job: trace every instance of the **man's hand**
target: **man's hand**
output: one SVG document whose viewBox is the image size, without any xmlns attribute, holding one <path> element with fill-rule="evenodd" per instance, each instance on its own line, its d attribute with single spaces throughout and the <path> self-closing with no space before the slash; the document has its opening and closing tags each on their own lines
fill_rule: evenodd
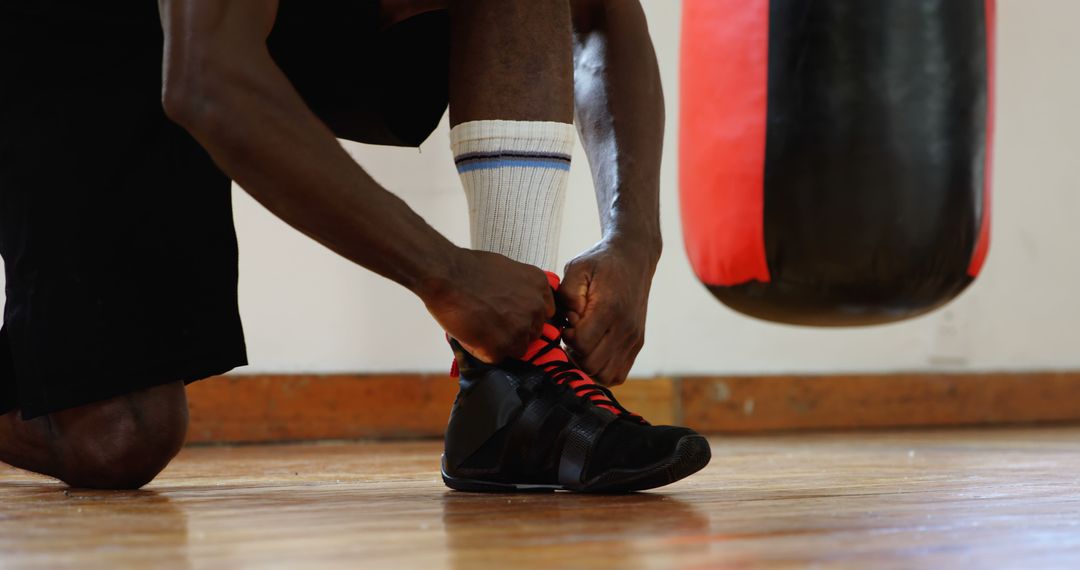
<svg viewBox="0 0 1080 570">
<path fill-rule="evenodd" d="M 604 240 L 600 244 L 568 264 L 559 296 L 572 313 L 566 339 L 578 364 L 601 384 L 616 385 L 624 381 L 643 343 L 647 298 L 661 247 L 659 211 L 660 172 L 665 112 L 659 69 L 640 0 L 572 0 L 573 11 L 575 72 L 574 77 L 575 117 L 593 176 Z"/>
<path fill-rule="evenodd" d="M 531 342 L 540 336 L 544 322 L 554 314 L 555 307 L 552 291 L 546 276 L 540 269 L 511 260 L 501 255 L 479 251 L 461 249 L 456 254 L 450 279 L 435 281 L 420 294 L 430 313 L 449 335 L 480 360 L 490 363 L 523 356 Z"/>
<path fill-rule="evenodd" d="M 608 386 L 620 385 L 624 382 L 643 344 L 648 297 L 658 256 L 649 249 L 611 243 L 604 241 L 569 262 L 558 294 L 560 303 L 567 309 L 569 324 L 563 335 L 578 365 L 598 382 Z"/>
</svg>

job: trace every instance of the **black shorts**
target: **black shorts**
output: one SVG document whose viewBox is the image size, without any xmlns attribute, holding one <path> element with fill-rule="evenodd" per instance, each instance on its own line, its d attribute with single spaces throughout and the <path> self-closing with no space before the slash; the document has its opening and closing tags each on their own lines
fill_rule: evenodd
<svg viewBox="0 0 1080 570">
<path fill-rule="evenodd" d="M 165 118 L 160 103 L 162 36 L 155 2 L 86 2 L 82 0 L 0 0 L 0 249 L 6 272 L 6 304 L 0 338 L 0 413 L 18 409 L 28 418 L 166 383 L 199 380 L 247 363 L 237 300 L 237 243 L 232 219 L 230 181 L 185 131 Z M 328 1 L 284 0 L 269 44 L 273 55 L 314 110 L 342 137 L 371 143 L 416 146 L 435 128 L 446 108 L 448 26 L 445 12 L 425 14 L 380 32 L 377 28 L 378 0 Z"/>
</svg>

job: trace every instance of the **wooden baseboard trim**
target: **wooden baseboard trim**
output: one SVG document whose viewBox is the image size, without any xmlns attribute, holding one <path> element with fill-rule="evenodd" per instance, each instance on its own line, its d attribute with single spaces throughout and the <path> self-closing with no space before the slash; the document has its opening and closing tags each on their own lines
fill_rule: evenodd
<svg viewBox="0 0 1080 570">
<path fill-rule="evenodd" d="M 1080 372 L 1055 373 L 888 374 L 882 375 L 733 377 L 725 378 L 690 377 L 679 380 L 684 423 L 706 432 L 754 432 L 761 431 L 976 425 L 1080 421 Z"/>
<path fill-rule="evenodd" d="M 634 379 L 616 390 L 622 404 L 655 422 L 683 424 L 705 432 L 749 433 L 767 431 L 973 425 L 1080 421 L 1080 372 L 1045 373 L 898 374 L 827 376 L 697 377 Z M 441 437 L 456 390 L 456 383 L 445 375 L 387 374 L 383 375 L 238 375 L 222 376 L 193 384 L 188 391 L 191 410 L 189 443 L 296 441 L 330 439 Z"/>
</svg>

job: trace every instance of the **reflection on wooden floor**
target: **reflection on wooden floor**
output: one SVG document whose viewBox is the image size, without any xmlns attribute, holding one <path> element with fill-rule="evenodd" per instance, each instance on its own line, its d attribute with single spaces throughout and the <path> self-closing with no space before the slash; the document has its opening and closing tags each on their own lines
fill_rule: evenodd
<svg viewBox="0 0 1080 570">
<path fill-rule="evenodd" d="M 431 568 L 738 568 L 764 566 L 972 568 L 1080 567 L 1080 428 L 1023 429 L 715 438 L 713 464 L 700 475 L 656 493 L 607 497 L 563 494 L 492 496 L 448 492 L 437 479 L 438 442 L 190 448 L 147 491 L 116 494 L 65 490 L 57 484 L 0 466 L 0 568 L 119 567 L 144 568 L 262 567 Z"/>
</svg>

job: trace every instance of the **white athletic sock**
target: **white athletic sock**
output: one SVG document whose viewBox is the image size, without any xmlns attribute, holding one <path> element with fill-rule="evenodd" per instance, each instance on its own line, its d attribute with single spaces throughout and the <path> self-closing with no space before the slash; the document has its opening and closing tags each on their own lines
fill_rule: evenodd
<svg viewBox="0 0 1080 570">
<path fill-rule="evenodd" d="M 469 205 L 472 248 L 498 253 L 520 262 L 534 265 L 549 271 L 555 270 L 565 195 L 575 134 L 574 125 L 555 122 L 483 120 L 459 124 L 451 130 L 451 145 Z"/>
</svg>

